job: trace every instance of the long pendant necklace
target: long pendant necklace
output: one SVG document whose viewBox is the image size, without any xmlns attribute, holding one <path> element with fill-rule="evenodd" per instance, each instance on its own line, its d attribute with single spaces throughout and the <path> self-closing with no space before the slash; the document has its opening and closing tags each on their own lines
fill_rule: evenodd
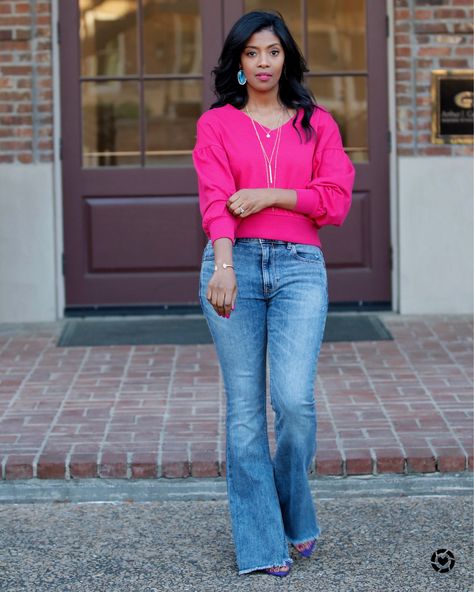
<svg viewBox="0 0 474 592">
<path fill-rule="evenodd" d="M 251 116 L 246 106 L 247 115 L 248 114 L 252 122 L 252 124 L 263 154 L 266 166 L 265 167 L 267 182 L 267 187 L 275 187 L 276 179 L 277 165 L 277 161 L 280 141 L 281 135 L 281 130 L 282 126 L 280 124 L 277 129 L 277 133 L 275 141 L 271 155 L 268 157 L 256 127 L 254 119 Z M 275 154 L 275 158 L 274 173 L 272 171 L 272 161 Z M 279 122 L 283 116 L 281 114 Z"/>
</svg>

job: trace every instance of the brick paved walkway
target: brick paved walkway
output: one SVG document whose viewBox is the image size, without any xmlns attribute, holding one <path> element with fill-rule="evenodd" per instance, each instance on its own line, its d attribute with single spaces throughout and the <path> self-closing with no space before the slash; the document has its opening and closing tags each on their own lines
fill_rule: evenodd
<svg viewBox="0 0 474 592">
<path fill-rule="evenodd" d="M 145 478 L 156 477 L 225 476 L 225 402 L 222 381 L 213 345 L 178 345 L 57 348 L 56 344 L 64 320 L 56 323 L 21 324 L 0 324 L 0 458 L 2 479 L 104 477 Z M 318 416 L 318 447 L 314 471 L 319 475 L 339 475 L 473 470 L 473 443 L 472 318 L 467 316 L 402 316 L 385 312 L 380 316 L 394 336 L 396 341 L 331 343 L 322 345 L 316 393 Z M 268 403 L 270 444 L 273 451 L 273 411 Z"/>
</svg>

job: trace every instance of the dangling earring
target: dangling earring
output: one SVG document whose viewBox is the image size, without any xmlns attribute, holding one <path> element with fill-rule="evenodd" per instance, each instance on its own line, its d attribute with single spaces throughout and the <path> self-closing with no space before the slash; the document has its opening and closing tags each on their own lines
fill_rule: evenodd
<svg viewBox="0 0 474 592">
<path fill-rule="evenodd" d="M 239 69 L 237 73 L 237 79 L 239 84 L 241 85 L 245 85 L 247 81 L 246 77 L 244 73 L 243 69 Z"/>
</svg>

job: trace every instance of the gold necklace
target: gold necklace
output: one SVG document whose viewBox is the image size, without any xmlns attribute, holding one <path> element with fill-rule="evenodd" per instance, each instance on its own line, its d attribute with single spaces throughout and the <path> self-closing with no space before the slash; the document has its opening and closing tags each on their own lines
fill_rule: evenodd
<svg viewBox="0 0 474 592">
<path fill-rule="evenodd" d="M 263 154 L 266 166 L 265 167 L 267 182 L 267 187 L 275 187 L 276 182 L 277 164 L 278 154 L 280 142 L 281 134 L 281 130 L 282 126 L 280 125 L 277 130 L 277 134 L 273 148 L 270 158 L 268 156 L 263 145 L 259 134 L 255 125 L 255 122 L 251 116 L 250 118 L 255 132 Z M 274 174 L 272 174 L 272 161 L 275 154 Z M 248 115 L 249 113 L 247 106 L 246 108 Z"/>
<path fill-rule="evenodd" d="M 269 137 L 270 139 L 270 132 L 272 131 L 276 131 L 274 130 L 278 128 L 270 128 L 261 124 L 256 120 L 252 118 L 250 111 L 249 111 L 247 106 L 246 105 L 246 110 L 249 116 L 250 117 L 256 122 L 263 131 L 268 139 Z M 278 121 L 279 126 L 280 126 L 283 115 L 283 111 L 281 111 Z"/>
</svg>

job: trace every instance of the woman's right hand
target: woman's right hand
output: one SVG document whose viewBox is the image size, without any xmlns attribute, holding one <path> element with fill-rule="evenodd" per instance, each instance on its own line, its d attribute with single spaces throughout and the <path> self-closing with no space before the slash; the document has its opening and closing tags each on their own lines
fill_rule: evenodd
<svg viewBox="0 0 474 592">
<path fill-rule="evenodd" d="M 231 312 L 234 308 L 237 295 L 237 284 L 234 269 L 229 267 L 216 270 L 209 281 L 206 295 L 207 299 L 214 308 L 219 316 L 230 318 Z"/>
</svg>

